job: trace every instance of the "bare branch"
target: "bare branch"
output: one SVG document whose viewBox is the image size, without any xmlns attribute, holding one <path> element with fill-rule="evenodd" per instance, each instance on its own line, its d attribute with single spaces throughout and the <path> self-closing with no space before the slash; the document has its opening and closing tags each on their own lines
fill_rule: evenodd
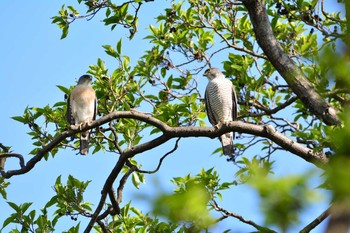
<svg viewBox="0 0 350 233">
<path fill-rule="evenodd" d="M 110 213 L 111 215 L 120 214 L 120 209 L 119 205 L 120 201 L 119 203 L 116 197 L 115 198 L 115 193 L 113 188 L 111 188 L 108 193 L 109 197 L 110 200 L 113 208 L 113 211 L 110 211 Z M 118 191 L 119 193 L 119 189 L 118 187 Z M 119 197 L 119 194 L 118 195 Z"/>
<path fill-rule="evenodd" d="M 112 232 L 108 230 L 105 225 L 102 221 L 97 221 L 97 222 L 101 229 L 103 233 L 109 233 Z"/>
<path fill-rule="evenodd" d="M 186 138 L 191 137 L 204 137 L 215 138 L 225 133 L 233 131 L 235 132 L 244 133 L 267 138 L 271 140 L 286 150 L 300 157 L 309 162 L 313 163 L 317 166 L 321 167 L 328 162 L 327 156 L 322 152 L 316 153 L 279 132 L 272 125 L 258 125 L 236 121 L 225 125 L 217 129 L 210 127 L 171 127 L 159 120 L 155 118 L 138 111 L 133 110 L 131 111 L 116 111 L 104 116 L 88 125 L 80 128 L 78 127 L 74 127 L 70 130 L 63 132 L 45 146 L 31 159 L 20 169 L 16 170 L 10 170 L 6 172 L 2 172 L 2 177 L 9 178 L 14 175 L 18 175 L 26 173 L 32 169 L 44 156 L 68 137 L 80 132 L 100 126 L 115 119 L 124 118 L 129 118 L 139 120 L 149 124 L 160 129 L 163 133 L 162 135 L 148 142 L 126 149 L 122 154 L 128 158 L 129 158 L 158 146 L 173 138 L 177 138 L 182 137 Z"/>
<path fill-rule="evenodd" d="M 91 217 L 90 221 L 84 231 L 84 233 L 89 233 L 92 229 L 94 225 L 97 221 L 101 219 L 101 215 L 100 217 L 99 214 L 101 211 L 105 203 L 107 196 L 108 192 L 112 189 L 113 184 L 115 180 L 121 171 L 127 159 L 125 156 L 121 155 L 117 163 L 110 173 L 110 174 L 106 180 L 106 181 L 101 192 L 101 197 L 98 205 L 95 211 Z M 109 209 L 102 214 L 103 215 L 107 216 L 108 214 L 112 212 L 113 211 Z"/>
<path fill-rule="evenodd" d="M 24 163 L 24 159 L 22 155 L 21 154 L 13 153 L 3 153 L 5 154 L 0 154 L 0 161 L 5 161 L 2 163 L 0 163 L 0 173 L 3 175 L 4 164 L 6 159 L 11 157 L 15 157 L 19 159 L 19 162 L 21 169 L 25 167 Z"/>
<path fill-rule="evenodd" d="M 137 169 L 138 172 L 143 173 L 152 174 L 157 172 L 160 168 L 164 159 L 169 155 L 173 153 L 178 148 L 178 144 L 181 138 L 178 138 L 176 141 L 174 148 L 170 151 L 168 152 L 160 158 L 158 165 L 156 169 L 152 171 L 148 171 Z"/>
<path fill-rule="evenodd" d="M 302 233 L 307 233 L 314 229 L 317 226 L 324 220 L 329 216 L 330 212 L 330 207 L 326 210 L 320 215 L 305 227 L 299 232 Z"/>
<path fill-rule="evenodd" d="M 329 209 L 329 211 L 330 219 L 329 219 L 325 233 L 335 233 L 333 232 L 340 233 L 348 233 L 350 228 L 350 199 L 347 197 L 341 200 L 337 199 L 339 200 L 334 201 L 332 205 Z"/>
<path fill-rule="evenodd" d="M 118 204 L 122 202 L 122 192 L 125 184 L 130 175 L 138 168 L 134 165 L 130 167 L 130 168 L 124 175 L 120 181 L 119 188 L 118 186 L 117 192 L 117 196 L 118 196 L 116 201 L 117 201 Z"/>
<path fill-rule="evenodd" d="M 251 220 L 248 220 L 244 218 L 236 213 L 230 212 L 224 209 L 218 205 L 216 201 L 212 199 L 211 202 L 212 205 L 215 210 L 221 212 L 224 216 L 228 216 L 233 217 L 239 220 L 244 223 L 245 223 L 254 227 L 258 230 L 261 230 L 261 232 L 274 233 L 278 233 L 274 231 L 265 227 L 261 226 L 257 224 Z"/>
<path fill-rule="evenodd" d="M 23 174 L 29 171 L 49 152 L 66 138 L 79 132 L 98 127 L 115 119 L 122 118 L 129 118 L 139 120 L 158 128 L 162 131 L 162 135 L 148 142 L 126 149 L 121 155 L 117 163 L 108 177 L 102 190 L 100 201 L 89 223 L 84 232 L 90 232 L 92 228 L 97 221 L 101 220 L 102 216 L 99 215 L 105 203 L 107 195 L 109 194 L 112 202 L 115 195 L 111 195 L 112 186 L 123 167 L 129 158 L 158 146 L 173 138 L 188 137 L 207 137 L 214 138 L 231 131 L 250 134 L 257 136 L 268 138 L 286 150 L 299 156 L 307 161 L 311 162 L 321 167 L 328 162 L 328 158 L 322 153 L 317 154 L 308 148 L 294 141 L 277 131 L 273 126 L 269 125 L 264 126 L 251 124 L 242 122 L 231 122 L 217 129 L 210 127 L 171 127 L 159 120 L 144 113 L 133 110 L 134 111 L 115 111 L 83 127 L 74 127 L 70 130 L 63 132 L 40 150 L 37 155 L 30 160 L 18 170 L 12 170 L 5 172 L 1 171 L 2 177 L 9 178 L 15 175 Z M 127 178 L 136 168 L 131 167 L 128 173 L 124 175 L 119 186 L 117 202 L 121 202 L 121 197 L 120 193 Z M 106 216 L 119 209 L 116 204 L 113 209 L 106 211 L 101 215 Z"/>
<path fill-rule="evenodd" d="M 267 15 L 264 0 L 243 0 L 242 2 L 248 11 L 258 43 L 272 64 L 285 80 L 293 91 L 301 100 L 309 110 L 328 125 L 337 125 L 341 123 L 336 114 L 336 110 L 327 103 L 314 88 L 298 66 L 293 61 L 283 50 L 280 44 L 274 35 Z"/>
</svg>

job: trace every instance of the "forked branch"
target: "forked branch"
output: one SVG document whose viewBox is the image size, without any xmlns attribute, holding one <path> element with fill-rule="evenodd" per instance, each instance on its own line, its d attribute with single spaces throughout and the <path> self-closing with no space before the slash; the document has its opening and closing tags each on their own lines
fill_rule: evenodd
<svg viewBox="0 0 350 233">
<path fill-rule="evenodd" d="M 290 152 L 320 167 L 329 162 L 327 156 L 322 152 L 316 153 L 310 149 L 289 138 L 276 130 L 272 125 L 258 125 L 235 121 L 216 129 L 212 127 L 171 127 L 159 120 L 144 113 L 133 110 L 131 111 L 115 111 L 79 129 L 79 127 L 74 127 L 73 129 L 63 132 L 45 146 L 31 159 L 23 166 L 22 162 L 23 156 L 17 156 L 21 162 L 21 168 L 16 170 L 0 171 L 2 176 L 6 178 L 26 173 L 32 169 L 44 156 L 68 137 L 80 132 L 97 127 L 116 119 L 123 118 L 129 118 L 139 120 L 147 123 L 161 130 L 163 134 L 152 140 L 125 150 L 123 153 L 124 157 L 130 158 L 136 155 L 154 148 L 164 143 L 173 138 L 204 137 L 215 138 L 225 133 L 233 131 L 235 132 L 244 133 L 267 138 L 274 142 L 285 150 Z M 13 154 L 2 154 L 1 157 L 13 157 Z"/>
<path fill-rule="evenodd" d="M 284 52 L 279 42 L 274 35 L 266 10 L 264 0 L 242 0 L 243 5 L 247 8 L 253 27 L 257 41 L 271 63 L 281 75 L 293 91 L 300 99 L 309 110 L 328 125 L 338 125 L 341 123 L 336 114 L 336 110 L 327 103 L 320 95 L 293 60 Z"/>
</svg>

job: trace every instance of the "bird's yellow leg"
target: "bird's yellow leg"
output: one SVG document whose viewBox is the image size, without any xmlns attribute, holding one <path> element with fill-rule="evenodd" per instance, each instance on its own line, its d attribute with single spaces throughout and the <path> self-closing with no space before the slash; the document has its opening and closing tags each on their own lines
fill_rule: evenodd
<svg viewBox="0 0 350 233">
<path fill-rule="evenodd" d="M 83 130 L 82 129 L 86 124 L 86 122 L 81 122 L 78 126 L 79 130 Z"/>
<path fill-rule="evenodd" d="M 217 122 L 219 123 L 215 125 L 214 128 L 216 129 L 220 128 L 223 124 L 222 122 Z"/>
</svg>

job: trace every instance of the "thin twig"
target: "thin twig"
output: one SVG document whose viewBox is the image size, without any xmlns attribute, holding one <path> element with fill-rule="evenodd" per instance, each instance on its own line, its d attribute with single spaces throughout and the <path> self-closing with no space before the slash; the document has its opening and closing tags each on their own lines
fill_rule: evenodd
<svg viewBox="0 0 350 233">
<path fill-rule="evenodd" d="M 274 231 L 265 227 L 259 225 L 251 220 L 246 219 L 242 217 L 242 216 L 232 212 L 230 212 L 224 209 L 218 205 L 216 201 L 212 199 L 211 201 L 213 208 L 217 211 L 221 212 L 224 216 L 228 216 L 233 217 L 239 220 L 244 223 L 245 223 L 254 227 L 258 230 L 265 230 L 262 232 L 274 233 L 278 233 Z"/>
<path fill-rule="evenodd" d="M 300 231 L 300 233 L 307 233 L 314 229 L 317 226 L 324 220 L 328 217 L 330 213 L 330 208 L 332 207 L 330 207 L 327 209 L 315 219 Z"/>
<path fill-rule="evenodd" d="M 158 165 L 156 169 L 152 171 L 148 171 L 137 169 L 137 172 L 151 174 L 156 173 L 160 168 L 164 159 L 169 155 L 173 153 L 178 147 L 178 142 L 179 142 L 181 138 L 178 138 L 176 141 L 174 148 L 170 151 L 168 152 L 160 158 Z"/>
<path fill-rule="evenodd" d="M 120 181 L 119 186 L 117 190 L 117 198 L 116 202 L 119 203 L 123 202 L 122 201 L 122 194 L 124 187 L 125 184 L 130 175 L 138 168 L 136 166 L 132 166 L 124 175 Z"/>
</svg>

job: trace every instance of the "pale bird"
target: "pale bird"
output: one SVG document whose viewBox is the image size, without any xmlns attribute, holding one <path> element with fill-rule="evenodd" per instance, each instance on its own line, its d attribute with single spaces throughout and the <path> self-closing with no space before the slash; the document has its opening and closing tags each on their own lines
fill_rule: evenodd
<svg viewBox="0 0 350 233">
<path fill-rule="evenodd" d="M 79 78 L 77 86 L 73 89 L 70 95 L 67 100 L 67 112 L 66 117 L 69 125 L 79 125 L 80 128 L 85 125 L 90 123 L 91 121 L 95 120 L 96 116 L 97 101 L 95 92 L 91 86 L 92 79 L 90 75 L 84 75 Z M 89 138 L 90 130 L 88 130 L 80 133 L 80 154 L 84 155 L 88 154 L 89 148 Z"/>
<path fill-rule="evenodd" d="M 209 80 L 205 93 L 205 99 L 206 109 L 209 121 L 214 127 L 218 127 L 222 125 L 231 121 L 235 121 L 237 117 L 237 97 L 232 82 L 226 78 L 224 74 L 220 70 L 216 68 L 210 68 L 205 71 L 204 74 Z M 234 133 L 232 132 L 222 134 L 219 138 L 222 144 L 223 154 L 231 156 L 234 154 L 234 147 L 233 143 Z"/>
</svg>

